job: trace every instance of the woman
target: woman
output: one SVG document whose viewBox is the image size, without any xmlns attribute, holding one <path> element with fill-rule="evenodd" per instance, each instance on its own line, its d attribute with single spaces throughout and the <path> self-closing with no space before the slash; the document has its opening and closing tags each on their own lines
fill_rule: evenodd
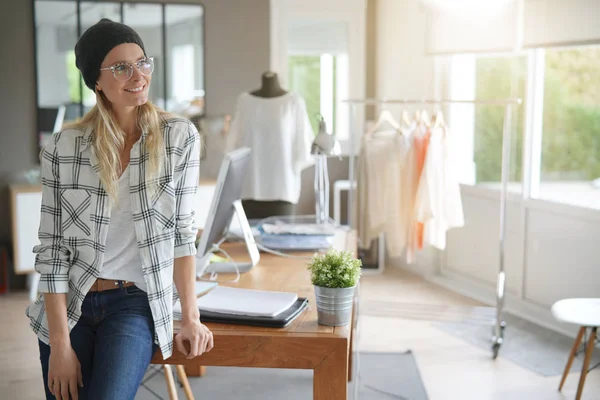
<svg viewBox="0 0 600 400">
<path fill-rule="evenodd" d="M 173 282 L 182 305 L 183 313 L 181 328 L 175 339 L 177 349 L 191 359 L 213 348 L 212 334 L 199 320 L 195 292 L 195 241 L 197 232 L 192 206 L 199 176 L 200 138 L 195 127 L 187 120 L 170 116 L 147 101 L 154 61 L 146 55 L 141 38 L 128 26 L 103 19 L 83 33 L 75 47 L 76 62 L 86 85 L 96 93 L 97 105 L 76 125 L 59 132 L 41 154 L 42 200 L 39 245 L 35 247 L 36 269 L 41 275 L 38 300 L 28 307 L 27 314 L 39 339 L 40 356 L 47 399 L 133 399 L 154 353 L 159 348 L 164 359 L 171 356 L 173 349 Z"/>
</svg>

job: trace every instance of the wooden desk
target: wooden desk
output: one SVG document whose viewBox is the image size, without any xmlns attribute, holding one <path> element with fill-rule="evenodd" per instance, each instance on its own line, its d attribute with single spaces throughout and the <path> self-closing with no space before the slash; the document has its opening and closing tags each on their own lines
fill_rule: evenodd
<svg viewBox="0 0 600 400">
<path fill-rule="evenodd" d="M 313 396 L 314 400 L 345 400 L 347 396 L 347 384 L 351 362 L 351 342 L 352 324 L 342 327 L 331 327 L 318 324 L 314 292 L 306 266 L 307 260 L 286 258 L 261 252 L 261 259 L 258 265 L 249 272 L 242 275 L 239 283 L 230 285 L 245 288 L 296 292 L 301 297 L 308 297 L 309 307 L 287 327 L 279 329 L 212 323 L 207 324 L 214 336 L 214 349 L 190 361 L 175 348 L 173 356 L 163 361 L 159 351 L 152 360 L 152 364 L 165 364 L 184 365 L 190 377 L 204 366 L 226 366 L 249 367 L 305 369 L 314 369 Z M 356 237 L 353 232 L 341 231 L 336 235 L 334 247 L 356 253 Z M 242 261 L 249 259 L 243 250 L 243 244 L 228 244 L 224 247 L 234 259 Z M 219 279 L 229 279 L 231 275 L 221 274 Z M 175 332 L 179 328 L 176 321 Z"/>
</svg>

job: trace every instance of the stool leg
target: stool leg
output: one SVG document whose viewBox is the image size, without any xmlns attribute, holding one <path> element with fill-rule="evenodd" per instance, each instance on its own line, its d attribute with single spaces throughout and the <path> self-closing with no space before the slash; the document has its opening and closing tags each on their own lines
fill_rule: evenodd
<svg viewBox="0 0 600 400">
<path fill-rule="evenodd" d="M 577 391 L 576 400 L 580 400 L 583 392 L 584 383 L 588 372 L 595 343 L 596 336 L 597 332 L 597 327 L 593 327 L 586 348 L 585 355 L 578 387 Z"/>
<path fill-rule="evenodd" d="M 584 334 L 586 329 L 585 327 L 581 327 L 574 342 L 569 358 L 565 367 L 561 381 L 558 390 L 561 391 L 571 367 L 575 356 L 578 349 L 581 343 Z"/>
<path fill-rule="evenodd" d="M 174 379 L 171 367 L 170 365 L 164 365 L 163 368 L 169 396 L 170 400 L 178 400 L 177 390 L 176 388 Z"/>
<path fill-rule="evenodd" d="M 181 365 L 177 365 L 176 368 L 177 373 L 180 381 L 183 386 L 183 387 L 187 400 L 194 400 L 194 396 L 191 389 L 184 367 Z"/>
</svg>

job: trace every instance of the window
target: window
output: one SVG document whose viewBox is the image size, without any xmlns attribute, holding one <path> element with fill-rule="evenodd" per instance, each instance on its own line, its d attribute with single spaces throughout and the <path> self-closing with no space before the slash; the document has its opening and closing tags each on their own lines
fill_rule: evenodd
<svg viewBox="0 0 600 400">
<path fill-rule="evenodd" d="M 539 186 L 533 186 L 532 197 L 591 208 L 600 209 L 600 80 L 597 75 L 600 70 L 600 46 L 548 49 L 539 53 L 539 57 L 543 57 L 543 102 Z"/>
<path fill-rule="evenodd" d="M 288 59 L 288 74 L 289 90 L 296 92 L 304 98 L 307 106 L 307 111 L 314 133 L 318 133 L 318 117 L 322 114 L 327 124 L 327 130 L 331 132 L 338 132 L 347 125 L 346 121 L 348 117 L 346 113 L 339 111 L 338 103 L 344 97 L 344 82 L 347 82 L 347 57 L 343 55 L 322 54 L 314 55 L 290 55 Z"/>
<path fill-rule="evenodd" d="M 534 49 L 523 55 L 501 57 L 460 55 L 438 60 L 448 85 L 442 89 L 455 99 L 479 99 L 521 97 L 524 102 L 513 115 L 512 127 L 511 166 L 509 174 L 509 190 L 521 192 L 523 177 L 530 182 L 530 191 L 524 195 L 532 198 L 600 210 L 600 81 L 597 76 L 600 69 L 600 46 L 579 46 L 562 48 Z M 461 183 L 500 189 L 503 115 L 503 107 L 480 105 L 451 105 L 448 110 L 449 126 L 456 134 L 460 179 Z M 531 148 L 523 155 L 524 137 L 530 138 Z M 529 171 L 524 170 L 524 156 L 531 160 Z"/>
<path fill-rule="evenodd" d="M 297 93 L 303 97 L 307 105 L 307 110 L 314 133 L 318 133 L 318 125 L 319 115 L 323 116 L 326 123 L 328 131 L 337 135 L 338 139 L 347 137 L 348 116 L 347 107 L 340 107 L 341 101 L 348 97 L 349 86 L 348 61 L 348 37 L 347 22 L 332 20 L 323 20 L 299 18 L 291 21 L 288 29 L 287 86 L 289 90 Z"/>
<path fill-rule="evenodd" d="M 460 167 L 460 183 L 495 188 L 500 188 L 502 161 L 502 145 L 505 107 L 496 105 L 451 104 L 448 109 L 448 124 L 455 136 L 456 151 L 460 153 L 457 157 Z M 514 57 L 461 55 L 452 57 L 449 64 L 450 87 L 450 98 L 467 100 L 482 99 L 506 99 L 512 97 L 525 97 L 525 79 L 527 75 L 527 58 L 523 56 Z M 513 108 L 512 117 L 511 167 L 509 173 L 509 191 L 521 191 L 522 164 L 521 159 L 525 110 L 523 105 Z"/>
<path fill-rule="evenodd" d="M 171 59 L 172 61 L 171 67 L 172 91 L 172 98 L 178 102 L 183 102 L 192 98 L 194 94 L 195 80 L 194 45 L 190 44 L 173 46 Z"/>
</svg>

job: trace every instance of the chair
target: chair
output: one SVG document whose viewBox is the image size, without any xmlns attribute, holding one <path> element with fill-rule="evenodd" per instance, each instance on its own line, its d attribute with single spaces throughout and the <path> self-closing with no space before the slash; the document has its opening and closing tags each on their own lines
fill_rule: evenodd
<svg viewBox="0 0 600 400">
<path fill-rule="evenodd" d="M 141 384 L 144 388 L 153 394 L 157 399 L 164 399 L 148 386 L 145 384 L 162 370 L 166 383 L 169 400 L 179 400 L 177 389 L 176 381 L 173 374 L 172 366 L 167 364 L 158 366 L 160 365 L 151 364 L 149 369 L 153 369 L 151 373 L 145 377 Z M 188 400 L 195 400 L 194 396 L 186 374 L 184 366 L 180 365 L 176 365 L 176 370 L 179 380 L 179 382 L 184 391 L 185 397 Z"/>
<path fill-rule="evenodd" d="M 600 325 L 600 298 L 574 298 L 557 301 L 552 307 L 551 312 L 558 321 L 574 324 L 580 327 L 580 328 L 570 353 L 559 387 L 559 391 L 561 391 L 571 367 L 574 359 L 579 350 L 582 341 L 588 329 L 590 329 L 590 334 L 586 344 L 584 341 L 585 355 L 582 368 L 577 391 L 576 400 L 580 400 L 582 395 L 585 381 L 589 368 L 591 359 L 597 336 L 597 330 Z"/>
</svg>

